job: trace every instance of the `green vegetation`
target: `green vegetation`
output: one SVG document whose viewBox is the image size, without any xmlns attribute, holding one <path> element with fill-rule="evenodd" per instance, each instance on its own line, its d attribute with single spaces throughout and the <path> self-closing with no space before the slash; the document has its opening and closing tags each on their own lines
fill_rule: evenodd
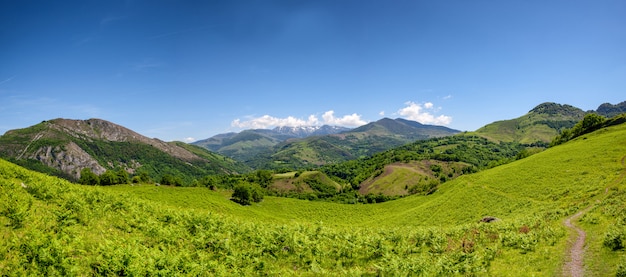
<svg viewBox="0 0 626 277">
<path fill-rule="evenodd" d="M 526 157 L 538 152 L 540 148 L 535 148 L 515 143 L 496 143 L 481 137 L 462 134 L 456 136 L 437 138 L 416 142 L 396 148 L 365 158 L 323 166 L 317 170 L 299 171 L 288 174 L 275 174 L 273 178 L 270 170 L 258 170 L 250 174 L 235 176 L 207 176 L 198 185 L 229 189 L 241 181 L 245 181 L 257 184 L 269 195 L 312 200 L 332 201 L 342 203 L 380 203 L 411 194 L 429 195 L 436 191 L 440 185 L 461 175 L 493 167 Z M 305 143 L 305 139 L 296 143 Z"/>
<path fill-rule="evenodd" d="M 350 183 L 354 189 L 358 189 L 365 180 L 381 175 L 387 165 L 400 162 L 407 163 L 412 161 L 435 160 L 446 162 L 460 162 L 467 165 L 458 168 L 460 172 L 455 172 L 458 174 L 469 173 L 513 161 L 518 153 L 526 147 L 517 143 L 495 143 L 481 137 L 465 135 L 457 135 L 448 137 L 435 138 L 423 141 L 419 141 L 374 155 L 370 157 L 322 167 L 321 171 L 340 180 L 344 180 Z M 441 181 L 447 181 L 446 175 L 431 169 L 432 175 L 438 178 L 444 176 Z"/>
<path fill-rule="evenodd" d="M 112 161 L 113 167 L 126 167 L 131 163 L 142 165 L 136 169 L 147 173 L 150 178 L 157 180 L 170 176 L 180 179 L 180 184 L 191 184 L 195 178 L 200 178 L 205 175 L 223 173 L 221 164 L 217 164 L 206 160 L 185 161 L 174 157 L 156 148 L 146 144 L 129 142 L 87 141 L 80 140 L 76 143 L 93 157 L 98 159 L 99 164 L 107 164 Z M 196 146 L 196 150 L 205 151 Z M 189 146 L 190 148 L 195 146 Z"/>
<path fill-rule="evenodd" d="M 557 135 L 564 129 L 570 128 L 584 117 L 585 112 L 579 109 L 569 105 L 562 105 L 554 103 L 543 103 L 529 111 L 526 115 L 513 119 L 494 122 L 483 127 L 472 133 L 497 141 L 515 142 L 545 146 Z"/>
<path fill-rule="evenodd" d="M 416 195 L 373 205 L 348 205 L 266 196 L 262 202 L 243 206 L 230 200 L 230 191 L 148 185 L 83 186 L 27 170 L 0 159 L 0 275 L 181 275 L 204 276 L 227 275 L 517 275 L 553 276 L 560 275 L 568 243 L 567 230 L 561 225 L 564 218 L 586 208 L 591 208 L 578 223 L 589 232 L 586 275 L 622 275 L 626 267 L 625 241 L 626 189 L 624 155 L 626 148 L 626 124 L 600 129 L 532 156 L 473 174 L 466 174 L 440 185 L 438 190 L 428 195 Z M 274 178 L 307 176 L 307 172 L 274 175 Z M 447 168 L 435 163 L 430 171 L 443 173 Z M 443 154 L 454 147 L 447 145 L 436 150 Z M 486 217 L 499 218 L 491 223 L 479 222 Z M 265 172 L 259 172 L 255 178 L 267 177 Z"/>
<path fill-rule="evenodd" d="M 272 183 L 267 189 L 269 195 L 312 200 L 318 200 L 320 199 L 327 200 L 331 199 L 342 191 L 342 185 L 328 178 L 325 174 L 318 171 L 306 171 L 302 172 L 293 172 L 275 175 Z"/>
<path fill-rule="evenodd" d="M 575 138 L 594 131 L 604 127 L 607 127 L 624 123 L 626 122 L 626 113 L 620 114 L 608 119 L 603 116 L 593 113 L 591 113 L 586 115 L 581 121 L 576 124 L 570 129 L 566 129 L 561 132 L 561 134 L 553 139 L 550 145 L 555 146 L 563 143 Z"/>
<path fill-rule="evenodd" d="M 232 200 L 242 205 L 249 205 L 253 203 L 257 203 L 262 201 L 264 196 L 261 188 L 257 185 L 252 184 L 245 182 L 247 183 L 241 183 L 235 186 L 233 192 L 232 196 Z"/>
</svg>

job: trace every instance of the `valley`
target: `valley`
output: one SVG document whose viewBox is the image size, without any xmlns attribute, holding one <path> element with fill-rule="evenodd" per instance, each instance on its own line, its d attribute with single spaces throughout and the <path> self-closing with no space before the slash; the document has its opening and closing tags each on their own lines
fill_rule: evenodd
<svg viewBox="0 0 626 277">
<path fill-rule="evenodd" d="M 594 115 L 587 115 L 554 139 L 560 143 L 546 148 L 545 144 L 498 141 L 467 133 L 416 141 L 366 157 L 312 168 L 276 171 L 265 169 L 230 175 L 218 174 L 196 179 L 196 186 L 168 186 L 152 182 L 138 182 L 107 186 L 79 185 L 57 177 L 33 171 L 5 160 L 0 160 L 0 273 L 11 275 L 179 275 L 204 276 L 241 275 L 421 275 L 551 276 L 560 275 L 609 276 L 626 274 L 626 227 L 626 209 L 623 204 L 626 200 L 626 124 L 623 115 L 601 120 Z M 264 189 L 267 193 L 260 202 L 242 205 L 232 201 L 232 187 L 245 183 Z M 167 143 L 187 150 L 201 159 L 212 157 L 227 161 L 226 157 L 180 143 Z M 29 155 L 45 137 L 45 126 L 39 125 L 34 139 L 25 140 L 31 150 L 14 152 Z M 103 141 L 95 149 L 109 153 Z M 585 238 L 582 251 L 576 238 Z M 25 138 L 29 133 L 23 130 L 16 132 Z M 59 143 L 59 149 L 69 149 Z"/>
</svg>

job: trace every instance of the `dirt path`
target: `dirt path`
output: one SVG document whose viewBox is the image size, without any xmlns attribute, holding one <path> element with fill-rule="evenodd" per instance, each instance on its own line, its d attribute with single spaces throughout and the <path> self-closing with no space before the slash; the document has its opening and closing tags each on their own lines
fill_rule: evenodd
<svg viewBox="0 0 626 277">
<path fill-rule="evenodd" d="M 570 248 L 567 253 L 569 258 L 563 268 L 563 275 L 575 277 L 584 276 L 584 265 L 583 261 L 585 248 L 584 250 L 586 236 L 586 232 L 571 222 L 575 221 L 583 215 L 593 207 L 593 205 L 584 209 L 569 217 L 564 221 L 564 225 L 569 229 L 573 231 L 573 233 L 570 238 L 571 244 Z M 621 163 L 624 168 L 619 176 L 605 190 L 605 194 L 608 193 L 609 187 L 620 183 L 626 176 L 626 156 L 622 156 Z"/>
<path fill-rule="evenodd" d="M 568 262 L 564 265 L 563 272 L 563 276 L 571 276 L 573 277 L 584 276 L 584 266 L 583 262 L 584 254 L 584 248 L 586 236 L 586 232 L 577 226 L 576 226 L 571 222 L 576 220 L 591 208 L 587 208 L 569 217 L 565 220 L 564 225 L 575 232 L 575 239 L 571 240 L 573 241 L 571 247 L 568 252 L 569 256 Z"/>
</svg>

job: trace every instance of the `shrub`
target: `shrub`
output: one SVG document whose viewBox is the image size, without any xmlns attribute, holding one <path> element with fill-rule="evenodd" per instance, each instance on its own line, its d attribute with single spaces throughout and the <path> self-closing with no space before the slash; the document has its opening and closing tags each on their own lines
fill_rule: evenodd
<svg viewBox="0 0 626 277">
<path fill-rule="evenodd" d="M 92 172 L 93 171 L 89 168 L 83 168 L 81 171 L 80 176 L 79 183 L 85 185 L 98 185 L 99 183 L 99 176 Z"/>
<path fill-rule="evenodd" d="M 183 183 L 181 178 L 177 176 L 173 176 L 169 174 L 164 174 L 166 175 L 163 175 L 160 182 L 162 185 L 177 186 L 182 186 Z"/>
<path fill-rule="evenodd" d="M 254 185 L 249 183 L 239 183 L 234 189 L 231 199 L 236 202 L 242 205 L 249 205 L 253 202 L 261 202 L 264 196 L 262 189 L 258 185 Z"/>
<path fill-rule="evenodd" d="M 623 231 L 615 227 L 611 227 L 605 234 L 603 241 L 603 245 L 613 251 L 619 250 L 623 248 L 624 248 L 624 235 Z"/>
<path fill-rule="evenodd" d="M 100 184 L 104 186 L 106 186 L 118 184 L 118 177 L 117 173 L 111 170 L 108 170 L 100 176 Z"/>
</svg>

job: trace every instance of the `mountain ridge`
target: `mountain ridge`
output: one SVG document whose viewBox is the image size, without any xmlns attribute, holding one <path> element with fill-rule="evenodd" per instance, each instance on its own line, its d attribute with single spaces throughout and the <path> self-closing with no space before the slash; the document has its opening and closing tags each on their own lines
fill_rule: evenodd
<svg viewBox="0 0 626 277">
<path fill-rule="evenodd" d="M 254 168 L 295 167 L 312 165 L 316 166 L 334 162 L 339 162 L 365 156 L 394 147 L 417 140 L 450 135 L 458 133 L 461 131 L 441 126 L 428 125 L 400 118 L 394 119 L 384 118 L 353 129 L 327 125 L 318 128 L 312 127 L 279 127 L 272 129 L 251 129 L 236 133 L 220 134 L 207 139 L 192 143 L 240 161 Z M 299 130 L 307 130 L 309 135 L 300 137 L 293 135 L 285 138 L 285 134 L 299 133 Z"/>
<path fill-rule="evenodd" d="M 547 146 L 548 143 L 564 129 L 573 127 L 579 121 L 583 118 L 586 112 L 581 109 L 565 104 L 559 104 L 552 102 L 546 102 L 538 105 L 525 114 L 519 117 L 511 119 L 495 121 L 480 128 L 473 132 L 474 134 L 498 141 L 513 142 L 518 142 L 526 144 L 537 144 Z"/>
<path fill-rule="evenodd" d="M 144 170 L 150 173 L 154 179 L 165 174 L 180 175 L 188 174 L 198 176 L 210 173 L 223 173 L 246 172 L 248 168 L 232 160 L 209 153 L 206 149 L 196 149 L 192 151 L 174 142 L 164 142 L 158 139 L 151 139 L 122 126 L 100 119 L 77 120 L 58 118 L 20 129 L 10 130 L 0 137 L 0 156 L 24 166 L 42 171 L 43 167 L 48 167 L 48 172 L 71 180 L 77 180 L 80 176 L 81 169 L 86 168 L 97 174 L 103 174 L 107 169 L 121 168 L 132 174 L 139 170 Z"/>
</svg>

